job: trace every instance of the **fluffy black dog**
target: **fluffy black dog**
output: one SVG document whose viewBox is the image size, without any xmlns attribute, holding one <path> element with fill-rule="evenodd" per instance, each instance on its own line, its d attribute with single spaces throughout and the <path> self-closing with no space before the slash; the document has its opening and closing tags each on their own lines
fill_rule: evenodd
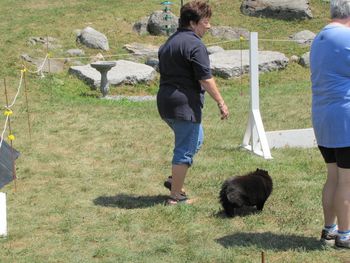
<svg viewBox="0 0 350 263">
<path fill-rule="evenodd" d="M 257 210 L 261 211 L 262 210 L 267 199 L 272 192 L 273 184 L 272 179 L 269 175 L 267 171 L 261 169 L 257 169 L 256 171 L 246 174 L 242 176 L 235 176 L 228 179 L 224 182 L 221 189 L 219 198 L 222 205 L 227 216 L 232 217 L 235 215 L 235 208 L 240 208 L 244 206 L 256 206 Z"/>
</svg>

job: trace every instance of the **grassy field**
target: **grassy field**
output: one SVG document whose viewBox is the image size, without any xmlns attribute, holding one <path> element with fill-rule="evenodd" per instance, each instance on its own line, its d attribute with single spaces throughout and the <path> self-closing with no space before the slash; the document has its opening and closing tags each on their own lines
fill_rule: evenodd
<svg viewBox="0 0 350 263">
<path fill-rule="evenodd" d="M 98 99 L 98 93 L 66 72 L 41 79 L 35 75 L 28 76 L 30 122 L 32 127 L 31 140 L 28 131 L 25 97 L 23 91 L 19 96 L 11 123 L 16 139 L 13 145 L 22 153 L 16 164 L 17 172 L 16 190 L 13 182 L 0 190 L 7 193 L 9 237 L 0 239 L 0 262 L 211 262 L 261 262 L 261 252 L 264 252 L 266 262 L 350 262 L 349 252 L 323 248 L 318 241 L 323 222 L 320 196 L 325 174 L 325 166 L 317 149 L 301 149 L 289 148 L 272 150 L 273 160 L 265 160 L 240 148 L 248 118 L 249 106 L 249 76 L 231 80 L 216 79 L 231 112 L 229 120 L 221 122 L 215 103 L 207 97 L 204 114 L 205 143 L 187 177 L 185 190 L 197 200 L 193 206 L 167 207 L 163 205 L 169 193 L 161 184 L 169 174 L 173 139 L 169 129 L 160 119 L 154 102 L 107 101 Z M 62 57 L 65 49 L 76 47 L 74 30 L 90 26 L 106 34 L 110 41 L 111 50 L 103 55 L 125 54 L 124 44 L 135 42 L 161 44 L 165 37 L 139 36 L 132 31 L 132 23 L 160 8 L 159 1 L 102 0 L 96 1 L 0 0 L 0 77 L 6 80 L 10 98 L 14 97 L 22 63 L 19 56 L 25 52 L 33 56 L 45 56 L 45 47 L 26 45 L 30 36 L 51 36 L 59 39 L 64 49 L 50 51 L 53 57 Z M 260 77 L 261 112 L 266 131 L 310 127 L 310 93 L 309 70 L 291 62 L 287 69 L 279 72 L 264 73 Z M 240 1 L 212 0 L 214 10 L 213 25 L 240 26 L 259 33 L 259 37 L 266 39 L 287 39 L 290 35 L 305 29 L 316 32 L 328 22 L 328 5 L 323 1 L 310 0 L 315 19 L 307 21 L 295 21 L 289 22 L 270 19 L 246 17 L 239 13 Z M 221 184 L 229 176 L 246 173 L 258 167 L 268 170 L 274 181 L 274 189 L 261 214 L 244 214 L 230 220 L 222 215 L 218 195 Z M 281 51 L 287 55 L 301 55 L 309 49 L 289 42 L 266 41 L 259 43 L 261 49 Z M 156 94 L 158 81 L 146 85 L 115 87 L 110 91 L 116 94 Z M 0 106 L 5 104 L 3 80 L 0 86 Z M 90 57 L 100 52 L 79 46 Z M 206 35 L 204 41 L 208 44 L 222 41 Z M 233 47 L 238 43 L 224 43 L 223 48 Z M 177 10 L 180 3 L 175 3 L 172 10 Z"/>
</svg>

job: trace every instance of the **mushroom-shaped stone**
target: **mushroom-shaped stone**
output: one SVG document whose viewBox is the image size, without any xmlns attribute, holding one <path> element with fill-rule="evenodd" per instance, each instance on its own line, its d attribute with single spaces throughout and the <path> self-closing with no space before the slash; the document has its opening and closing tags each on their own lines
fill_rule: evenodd
<svg viewBox="0 0 350 263">
<path fill-rule="evenodd" d="M 116 62 L 112 61 L 99 61 L 97 62 L 91 63 L 90 65 L 101 73 L 101 77 L 100 90 L 104 98 L 108 93 L 109 89 L 109 85 L 107 77 L 107 73 L 112 67 L 116 66 Z"/>
</svg>

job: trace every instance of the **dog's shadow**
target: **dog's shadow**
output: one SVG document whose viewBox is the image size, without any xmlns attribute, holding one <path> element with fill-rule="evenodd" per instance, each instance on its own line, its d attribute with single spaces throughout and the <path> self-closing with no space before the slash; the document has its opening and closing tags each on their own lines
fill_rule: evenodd
<svg viewBox="0 0 350 263">
<path fill-rule="evenodd" d="M 118 194 L 114 196 L 101 196 L 93 200 L 93 204 L 106 207 L 116 207 L 126 209 L 138 209 L 145 208 L 153 206 L 160 204 L 164 204 L 168 197 L 167 195 L 147 196 L 143 196 L 123 194 Z"/>
<path fill-rule="evenodd" d="M 319 250 L 323 248 L 318 239 L 311 237 L 307 237 L 295 235 L 288 235 L 278 234 L 270 232 L 258 233 L 250 233 L 238 232 L 231 235 L 228 235 L 221 238 L 214 240 L 223 246 L 223 247 L 228 248 L 237 246 L 238 247 L 248 247 L 253 246 L 259 249 L 264 250 L 275 250 L 284 251 L 293 250 L 308 251 Z"/>
</svg>

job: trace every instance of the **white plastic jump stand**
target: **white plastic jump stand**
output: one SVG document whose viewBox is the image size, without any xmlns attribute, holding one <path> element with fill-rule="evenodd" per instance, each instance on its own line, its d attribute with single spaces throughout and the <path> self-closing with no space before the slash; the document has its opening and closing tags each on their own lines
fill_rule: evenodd
<svg viewBox="0 0 350 263">
<path fill-rule="evenodd" d="M 6 194 L 1 192 L 0 193 L 0 237 L 6 237 L 7 235 L 7 219 L 6 202 Z"/>
<path fill-rule="evenodd" d="M 268 142 L 264 128 L 260 112 L 259 105 L 259 85 L 258 52 L 258 32 L 250 32 L 250 50 L 249 54 L 250 68 L 250 86 L 251 106 L 248 123 L 243 140 L 242 147 L 254 153 L 267 159 L 272 159 Z"/>
</svg>

